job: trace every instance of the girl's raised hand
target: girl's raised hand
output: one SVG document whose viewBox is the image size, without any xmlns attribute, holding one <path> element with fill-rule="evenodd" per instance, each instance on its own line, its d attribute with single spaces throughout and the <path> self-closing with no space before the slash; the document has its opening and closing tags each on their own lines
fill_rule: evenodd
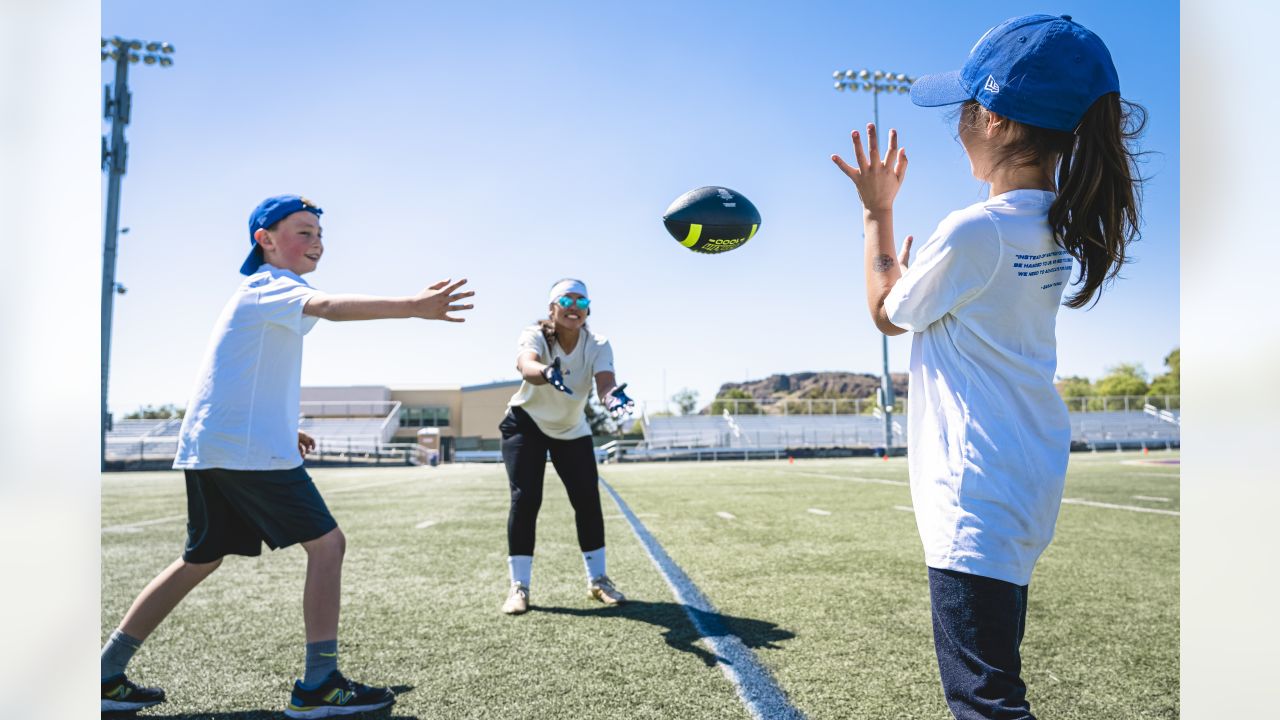
<svg viewBox="0 0 1280 720">
<path fill-rule="evenodd" d="M 889 145 L 883 160 L 879 153 L 877 128 L 871 122 L 867 126 L 869 160 L 864 152 L 858 131 L 853 131 L 851 135 L 857 167 L 851 166 L 839 156 L 833 154 L 830 159 L 854 182 L 865 209 L 869 211 L 891 210 L 894 201 L 904 179 L 907 166 L 907 158 L 904 149 L 898 147 L 896 130 L 891 129 L 889 136 Z"/>
</svg>

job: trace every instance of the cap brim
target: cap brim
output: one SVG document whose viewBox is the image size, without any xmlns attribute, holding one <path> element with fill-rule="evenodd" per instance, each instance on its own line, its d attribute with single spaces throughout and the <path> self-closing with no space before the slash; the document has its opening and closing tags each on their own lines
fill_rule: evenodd
<svg viewBox="0 0 1280 720">
<path fill-rule="evenodd" d="M 932 107 L 949 105 L 963 102 L 972 99 L 972 95 L 961 79 L 961 72 L 957 70 L 949 72 L 922 76 L 915 80 L 910 87 L 910 98 L 915 105 L 925 107 Z"/>
<path fill-rule="evenodd" d="M 264 259 L 261 246 L 255 243 L 248 256 L 240 268 L 240 273 L 244 275 L 251 275 L 257 271 L 260 266 L 264 263 Z"/>
</svg>

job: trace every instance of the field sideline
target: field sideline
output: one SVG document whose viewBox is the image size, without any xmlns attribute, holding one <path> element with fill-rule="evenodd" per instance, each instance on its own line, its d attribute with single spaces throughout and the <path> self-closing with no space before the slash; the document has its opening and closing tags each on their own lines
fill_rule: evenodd
<svg viewBox="0 0 1280 720">
<path fill-rule="evenodd" d="M 588 599 L 568 501 L 550 466 L 538 534 L 530 613 L 513 619 L 497 612 L 506 590 L 505 533 L 507 486 L 502 465 L 312 470 L 313 475 L 348 537 L 340 640 L 342 669 L 357 680 L 394 686 L 401 697 L 387 718 L 748 718 L 752 716 L 715 655 L 738 642 L 795 712 L 809 718 L 947 718 L 932 648 L 927 581 L 912 513 L 905 460 L 860 459 L 607 465 L 600 472 L 662 551 L 718 614 L 696 613 L 704 640 L 613 498 L 602 490 L 611 575 L 633 603 L 608 610 Z M 1179 713 L 1179 473 L 1177 452 L 1074 454 L 1055 540 L 1041 560 L 1031 587 L 1023 666 L 1034 713 L 1054 719 L 1175 718 Z M 292 548 L 254 558 L 231 558 L 154 633 L 130 667 L 131 678 L 166 688 L 170 701 L 138 717 L 248 719 L 279 717 L 303 662 L 301 599 L 306 553 Z M 102 640 L 139 590 L 180 552 L 185 536 L 185 496 L 179 472 L 105 474 L 102 483 Z"/>
</svg>

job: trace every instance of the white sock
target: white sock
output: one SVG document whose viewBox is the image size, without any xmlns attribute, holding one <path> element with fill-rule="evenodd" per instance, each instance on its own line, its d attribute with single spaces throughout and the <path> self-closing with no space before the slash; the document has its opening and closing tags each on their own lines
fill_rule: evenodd
<svg viewBox="0 0 1280 720">
<path fill-rule="evenodd" d="M 509 573 L 512 583 L 520 583 L 527 587 L 531 585 L 531 569 L 533 560 L 533 556 L 508 556 Z"/>
<path fill-rule="evenodd" d="M 583 552 L 584 563 L 589 581 L 600 576 L 606 575 L 606 558 L 605 547 L 601 546 L 599 549 Z"/>
</svg>

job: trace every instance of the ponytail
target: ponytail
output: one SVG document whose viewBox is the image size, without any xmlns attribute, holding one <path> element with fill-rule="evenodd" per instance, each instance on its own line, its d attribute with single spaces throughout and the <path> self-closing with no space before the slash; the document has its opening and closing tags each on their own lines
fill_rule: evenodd
<svg viewBox="0 0 1280 720">
<path fill-rule="evenodd" d="M 1074 133 L 1037 127 L 1002 118 L 1008 133 L 995 162 L 1026 166 L 1038 165 L 1056 157 L 1056 196 L 1047 217 L 1056 242 L 1079 263 L 1079 274 L 1073 284 L 1080 287 L 1064 304 L 1077 309 L 1100 299 L 1103 287 L 1116 277 L 1127 258 L 1127 245 L 1139 238 L 1141 179 L 1136 172 L 1137 153 L 1128 146 L 1145 129 L 1147 114 L 1142 106 L 1122 100 L 1117 93 L 1109 93 L 1096 100 L 1083 116 Z M 988 111 L 972 99 L 963 106 L 966 122 L 979 123 Z"/>
<path fill-rule="evenodd" d="M 1048 218 L 1056 240 L 1079 264 L 1080 271 L 1075 283 L 1079 288 L 1064 304 L 1071 308 L 1079 308 L 1100 298 L 1103 286 L 1115 278 L 1125 261 L 1128 244 L 1139 238 L 1140 199 L 1142 178 L 1137 175 L 1135 161 L 1138 153 L 1129 148 L 1128 143 L 1140 135 L 1146 124 L 1146 111 L 1142 106 L 1122 100 L 1117 93 L 1110 93 L 1095 101 L 1082 118 L 1071 144 L 1061 156 L 1057 177 L 1058 194 L 1050 209 Z"/>
</svg>

